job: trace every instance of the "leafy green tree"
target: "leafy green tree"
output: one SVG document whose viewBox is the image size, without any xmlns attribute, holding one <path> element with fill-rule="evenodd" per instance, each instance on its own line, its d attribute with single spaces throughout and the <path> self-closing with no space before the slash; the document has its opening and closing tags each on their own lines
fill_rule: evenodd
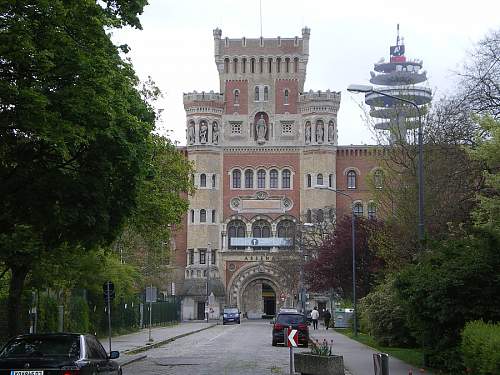
<svg viewBox="0 0 500 375">
<path fill-rule="evenodd" d="M 131 264 L 136 265 L 143 275 L 144 285 L 148 285 L 152 282 L 156 284 L 160 275 L 167 275 L 165 267 L 169 262 L 169 256 L 171 229 L 172 225 L 177 225 L 188 210 L 188 202 L 185 195 L 193 192 L 193 185 L 189 177 L 193 171 L 192 165 L 181 151 L 180 151 L 166 138 L 154 135 L 151 142 L 152 155 L 150 169 L 147 178 L 142 181 L 139 187 L 137 197 L 137 204 L 119 236 L 112 246 L 121 256 L 122 261 Z"/>
<path fill-rule="evenodd" d="M 138 82 L 131 65 L 121 59 L 118 48 L 111 41 L 107 32 L 110 28 L 128 25 L 140 28 L 139 16 L 147 0 L 73 1 L 51 0 L 25 0 L 0 2 L 0 181 L 0 260 L 11 273 L 8 304 L 8 334 L 13 335 L 20 331 L 21 297 L 26 277 L 34 265 L 50 253 L 64 252 L 71 248 L 84 250 L 110 243 L 119 231 L 134 205 L 138 186 L 147 169 L 150 156 L 150 134 L 154 126 L 155 112 L 143 99 L 136 88 Z"/>
<path fill-rule="evenodd" d="M 500 238 L 497 234 L 481 230 L 469 235 L 460 232 L 447 239 L 432 244 L 431 251 L 425 254 L 418 264 L 408 266 L 397 275 L 395 283 L 398 296 L 404 304 L 409 325 L 414 335 L 424 346 L 432 366 L 457 370 L 453 367 L 460 364 L 457 348 L 460 342 L 460 333 L 466 322 L 479 319 L 496 322 L 500 321 L 500 259 L 497 252 L 500 247 Z"/>
<path fill-rule="evenodd" d="M 478 196 L 479 204 L 474 213 L 473 213 L 476 225 L 487 228 L 494 231 L 500 232 L 500 121 L 489 117 L 482 117 L 479 122 L 483 130 L 489 135 L 486 139 L 479 137 L 479 146 L 471 151 L 473 157 L 478 160 L 484 161 L 485 165 L 484 175 L 485 179 L 485 187 Z"/>
</svg>

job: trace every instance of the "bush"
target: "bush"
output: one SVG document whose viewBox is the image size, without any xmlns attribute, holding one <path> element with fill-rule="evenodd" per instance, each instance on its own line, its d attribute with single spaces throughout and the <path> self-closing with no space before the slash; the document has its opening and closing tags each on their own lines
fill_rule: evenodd
<svg viewBox="0 0 500 375">
<path fill-rule="evenodd" d="M 57 300 L 48 294 L 43 293 L 39 297 L 37 331 L 39 333 L 57 332 L 58 328 L 58 304 Z"/>
<path fill-rule="evenodd" d="M 462 333 L 461 352 L 462 350 L 464 364 L 466 368 L 470 369 L 473 374 L 482 375 L 489 375 L 500 374 L 500 323 L 494 324 L 481 321 L 474 321 L 467 323 Z"/>
<path fill-rule="evenodd" d="M 430 366 L 445 369 L 455 373 L 462 372 L 460 356 L 460 333 L 467 322 L 482 319 L 500 322 L 500 280 L 498 274 L 500 267 L 500 259 L 498 252 L 500 241 L 496 234 L 485 231 L 478 231 L 471 235 L 450 238 L 433 244 L 430 251 L 423 256 L 418 264 L 407 267 L 398 274 L 394 285 L 405 308 L 409 327 L 416 338 L 422 343 Z"/>
<path fill-rule="evenodd" d="M 377 343 L 383 346 L 404 347 L 413 347 L 416 343 L 406 323 L 406 317 L 405 312 L 398 299 L 393 284 L 393 279 L 389 279 L 379 285 L 370 293 L 360 301 L 360 321 L 362 330 L 374 338 Z"/>
</svg>

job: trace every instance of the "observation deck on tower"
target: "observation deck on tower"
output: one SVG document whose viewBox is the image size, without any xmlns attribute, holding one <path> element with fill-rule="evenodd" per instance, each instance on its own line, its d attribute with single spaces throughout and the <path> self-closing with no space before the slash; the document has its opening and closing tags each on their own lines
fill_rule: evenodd
<svg viewBox="0 0 500 375">
<path fill-rule="evenodd" d="M 377 86 L 374 90 L 414 102 L 419 108 L 420 115 L 427 113 L 427 105 L 432 101 L 432 94 L 431 89 L 421 84 L 427 81 L 426 71 L 422 71 L 423 65 L 422 60 L 411 60 L 406 58 L 404 41 L 399 36 L 399 24 L 396 45 L 390 47 L 390 58 L 389 62 L 382 60 L 374 65 L 374 71 L 370 72 L 371 76 L 370 82 Z M 415 107 L 408 103 L 374 92 L 365 94 L 365 103 L 370 106 L 370 115 L 379 120 L 375 125 L 375 129 L 389 131 L 391 142 L 402 142 L 406 141 L 408 131 L 418 127 L 418 118 L 419 114 Z"/>
</svg>

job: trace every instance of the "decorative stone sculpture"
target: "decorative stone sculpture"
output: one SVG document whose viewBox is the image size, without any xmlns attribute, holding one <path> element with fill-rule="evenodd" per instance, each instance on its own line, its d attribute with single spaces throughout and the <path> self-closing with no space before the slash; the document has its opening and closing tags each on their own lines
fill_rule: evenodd
<svg viewBox="0 0 500 375">
<path fill-rule="evenodd" d="M 260 143 L 264 143 L 266 139 L 267 129 L 267 125 L 263 115 L 261 114 L 259 119 L 256 124 L 256 128 L 257 140 Z"/>
<path fill-rule="evenodd" d="M 328 127 L 328 142 L 333 142 L 334 140 L 334 125 L 333 121 L 330 121 Z"/>
<path fill-rule="evenodd" d="M 219 130 L 218 125 L 215 121 L 213 124 L 212 131 L 212 143 L 214 144 L 218 144 L 219 140 Z"/>
<path fill-rule="evenodd" d="M 324 129 L 323 122 L 318 122 L 316 125 L 316 142 L 318 143 L 322 143 L 324 140 Z"/>
<path fill-rule="evenodd" d="M 188 130 L 188 142 L 189 144 L 193 144 L 195 141 L 195 129 L 194 125 L 189 125 Z"/>
<path fill-rule="evenodd" d="M 203 144 L 207 142 L 208 138 L 208 127 L 206 121 L 201 121 L 200 126 L 199 136 L 200 142 L 201 143 Z"/>
<path fill-rule="evenodd" d="M 311 141 L 311 128 L 310 123 L 307 123 L 305 127 L 305 141 L 306 143 L 310 143 Z"/>
</svg>

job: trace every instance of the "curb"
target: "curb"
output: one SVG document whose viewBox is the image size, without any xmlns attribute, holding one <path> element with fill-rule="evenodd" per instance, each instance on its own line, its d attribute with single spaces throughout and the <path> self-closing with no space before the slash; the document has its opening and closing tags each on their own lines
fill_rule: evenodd
<svg viewBox="0 0 500 375">
<path fill-rule="evenodd" d="M 157 348 L 181 338 L 215 327 L 218 324 L 212 324 L 212 325 L 193 331 L 169 338 L 165 340 L 159 341 L 153 344 L 147 345 L 133 349 L 127 350 L 122 353 L 127 354 L 136 354 L 152 349 Z"/>
<path fill-rule="evenodd" d="M 138 355 L 134 357 L 129 358 L 122 362 L 118 362 L 121 367 L 124 367 L 138 361 L 145 359 L 148 356 L 144 354 L 142 355 Z"/>
</svg>

